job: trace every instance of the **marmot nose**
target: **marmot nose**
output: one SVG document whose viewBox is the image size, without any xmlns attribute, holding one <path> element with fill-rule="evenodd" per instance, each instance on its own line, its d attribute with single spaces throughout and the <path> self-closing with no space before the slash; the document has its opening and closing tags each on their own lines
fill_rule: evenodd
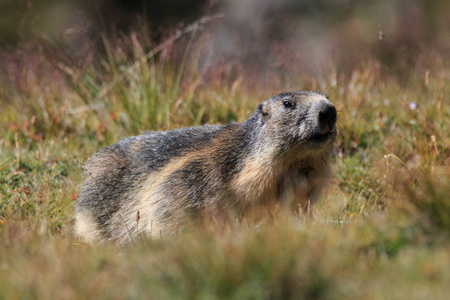
<svg viewBox="0 0 450 300">
<path fill-rule="evenodd" d="M 337 115 L 335 107 L 331 102 L 327 101 L 320 101 L 318 105 L 320 106 L 318 107 L 319 113 L 319 124 L 321 128 L 321 130 L 325 133 L 329 131 L 333 131 L 335 128 L 336 121 L 337 117 Z"/>
</svg>

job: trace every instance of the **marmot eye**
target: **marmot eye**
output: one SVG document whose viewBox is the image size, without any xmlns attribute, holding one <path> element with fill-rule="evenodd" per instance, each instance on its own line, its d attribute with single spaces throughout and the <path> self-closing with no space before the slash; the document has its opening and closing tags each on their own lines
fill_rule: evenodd
<svg viewBox="0 0 450 300">
<path fill-rule="evenodd" d="M 287 101 L 283 101 L 283 106 L 286 108 L 292 108 L 293 106 L 293 104 L 289 101 L 285 100 Z"/>
</svg>

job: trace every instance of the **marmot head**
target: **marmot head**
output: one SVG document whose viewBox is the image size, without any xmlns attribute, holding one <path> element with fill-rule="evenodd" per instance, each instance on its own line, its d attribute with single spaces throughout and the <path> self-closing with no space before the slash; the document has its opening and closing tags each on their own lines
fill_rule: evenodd
<svg viewBox="0 0 450 300">
<path fill-rule="evenodd" d="M 335 106 L 329 101 L 326 94 L 319 92 L 293 92 L 291 93 L 282 93 L 264 101 L 258 107 L 254 115 L 257 119 L 260 126 L 262 126 L 261 137 L 268 138 L 281 150 L 294 150 L 298 151 L 309 150 L 331 149 L 334 143 L 336 136 L 336 118 L 337 118 Z"/>
</svg>

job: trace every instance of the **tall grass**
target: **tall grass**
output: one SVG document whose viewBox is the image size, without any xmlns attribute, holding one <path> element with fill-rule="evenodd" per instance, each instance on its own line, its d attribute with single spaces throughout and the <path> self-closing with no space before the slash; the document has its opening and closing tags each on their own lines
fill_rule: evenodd
<svg viewBox="0 0 450 300">
<path fill-rule="evenodd" d="M 89 58 L 73 63 L 60 57 L 50 57 L 45 50 L 30 49 L 23 62 L 11 60 L 0 90 L 3 101 L 0 116 L 0 298 L 197 298 L 220 299 L 275 298 L 279 299 L 406 298 L 445 299 L 450 292 L 449 243 L 450 216 L 449 211 L 450 154 L 448 129 L 450 125 L 449 71 L 445 66 L 428 74 L 413 69 L 406 84 L 384 74 L 376 61 L 369 60 L 349 74 L 330 72 L 307 79 L 300 76 L 271 85 L 269 79 L 281 75 L 273 71 L 262 79 L 247 76 L 246 70 L 231 72 L 229 66 L 208 62 L 208 55 L 214 56 L 209 47 L 209 35 L 194 26 L 174 36 L 171 42 L 149 47 L 139 33 L 117 39 L 103 38 L 104 56 L 95 51 Z M 335 175 L 327 191 L 310 216 L 271 211 L 257 221 L 248 216 L 225 225 L 191 229 L 177 236 L 164 236 L 158 240 L 145 240 L 122 249 L 109 245 L 93 248 L 78 242 L 72 232 L 73 218 L 72 214 L 83 170 L 74 159 L 83 161 L 100 148 L 127 136 L 150 130 L 164 130 L 207 123 L 226 123 L 246 120 L 260 101 L 286 89 L 324 89 L 338 108 L 338 137 L 333 164 Z"/>
</svg>

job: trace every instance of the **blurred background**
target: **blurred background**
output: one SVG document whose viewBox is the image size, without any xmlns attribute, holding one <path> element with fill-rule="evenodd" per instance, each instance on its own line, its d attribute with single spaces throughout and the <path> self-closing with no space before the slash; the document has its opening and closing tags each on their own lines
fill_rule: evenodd
<svg viewBox="0 0 450 300">
<path fill-rule="evenodd" d="M 351 70 L 362 62 L 374 60 L 389 72 L 401 74 L 407 69 L 424 70 L 444 64 L 450 50 L 450 0 L 382 0 L 374 1 L 352 0 L 282 0 L 278 1 L 262 0 L 128 0 L 0 0 L 0 47 L 4 50 L 13 50 L 28 44 L 44 42 L 48 47 L 64 46 L 74 56 L 80 57 L 102 51 L 102 36 L 113 36 L 128 35 L 135 30 L 146 36 L 148 48 L 152 42 L 159 42 L 180 28 L 204 16 L 223 13 L 223 18 L 208 28 L 211 38 L 208 45 L 214 53 L 215 58 L 227 61 L 238 60 L 245 65 L 246 69 L 258 72 L 261 68 L 280 71 L 292 75 L 300 71 L 314 74 L 335 69 L 344 72 Z"/>
<path fill-rule="evenodd" d="M 72 299 L 81 294 L 85 298 L 126 298 L 175 299 L 200 296 L 211 298 L 350 299 L 447 299 L 450 292 L 450 138 L 450 0 L 442 0 L 101 0 L 0 0 L 0 298 Z M 152 130 L 168 130 L 206 124 L 241 122 L 249 118 L 260 101 L 281 91 L 320 90 L 326 92 L 338 110 L 338 133 L 333 164 L 334 175 L 328 190 L 311 214 L 286 214 L 269 209 L 267 216 L 238 219 L 220 230 L 208 228 L 172 239 L 149 240 L 149 244 L 118 251 L 116 247 L 84 247 L 72 238 L 73 211 L 84 169 L 83 164 L 93 153 L 126 137 Z"/>
</svg>

